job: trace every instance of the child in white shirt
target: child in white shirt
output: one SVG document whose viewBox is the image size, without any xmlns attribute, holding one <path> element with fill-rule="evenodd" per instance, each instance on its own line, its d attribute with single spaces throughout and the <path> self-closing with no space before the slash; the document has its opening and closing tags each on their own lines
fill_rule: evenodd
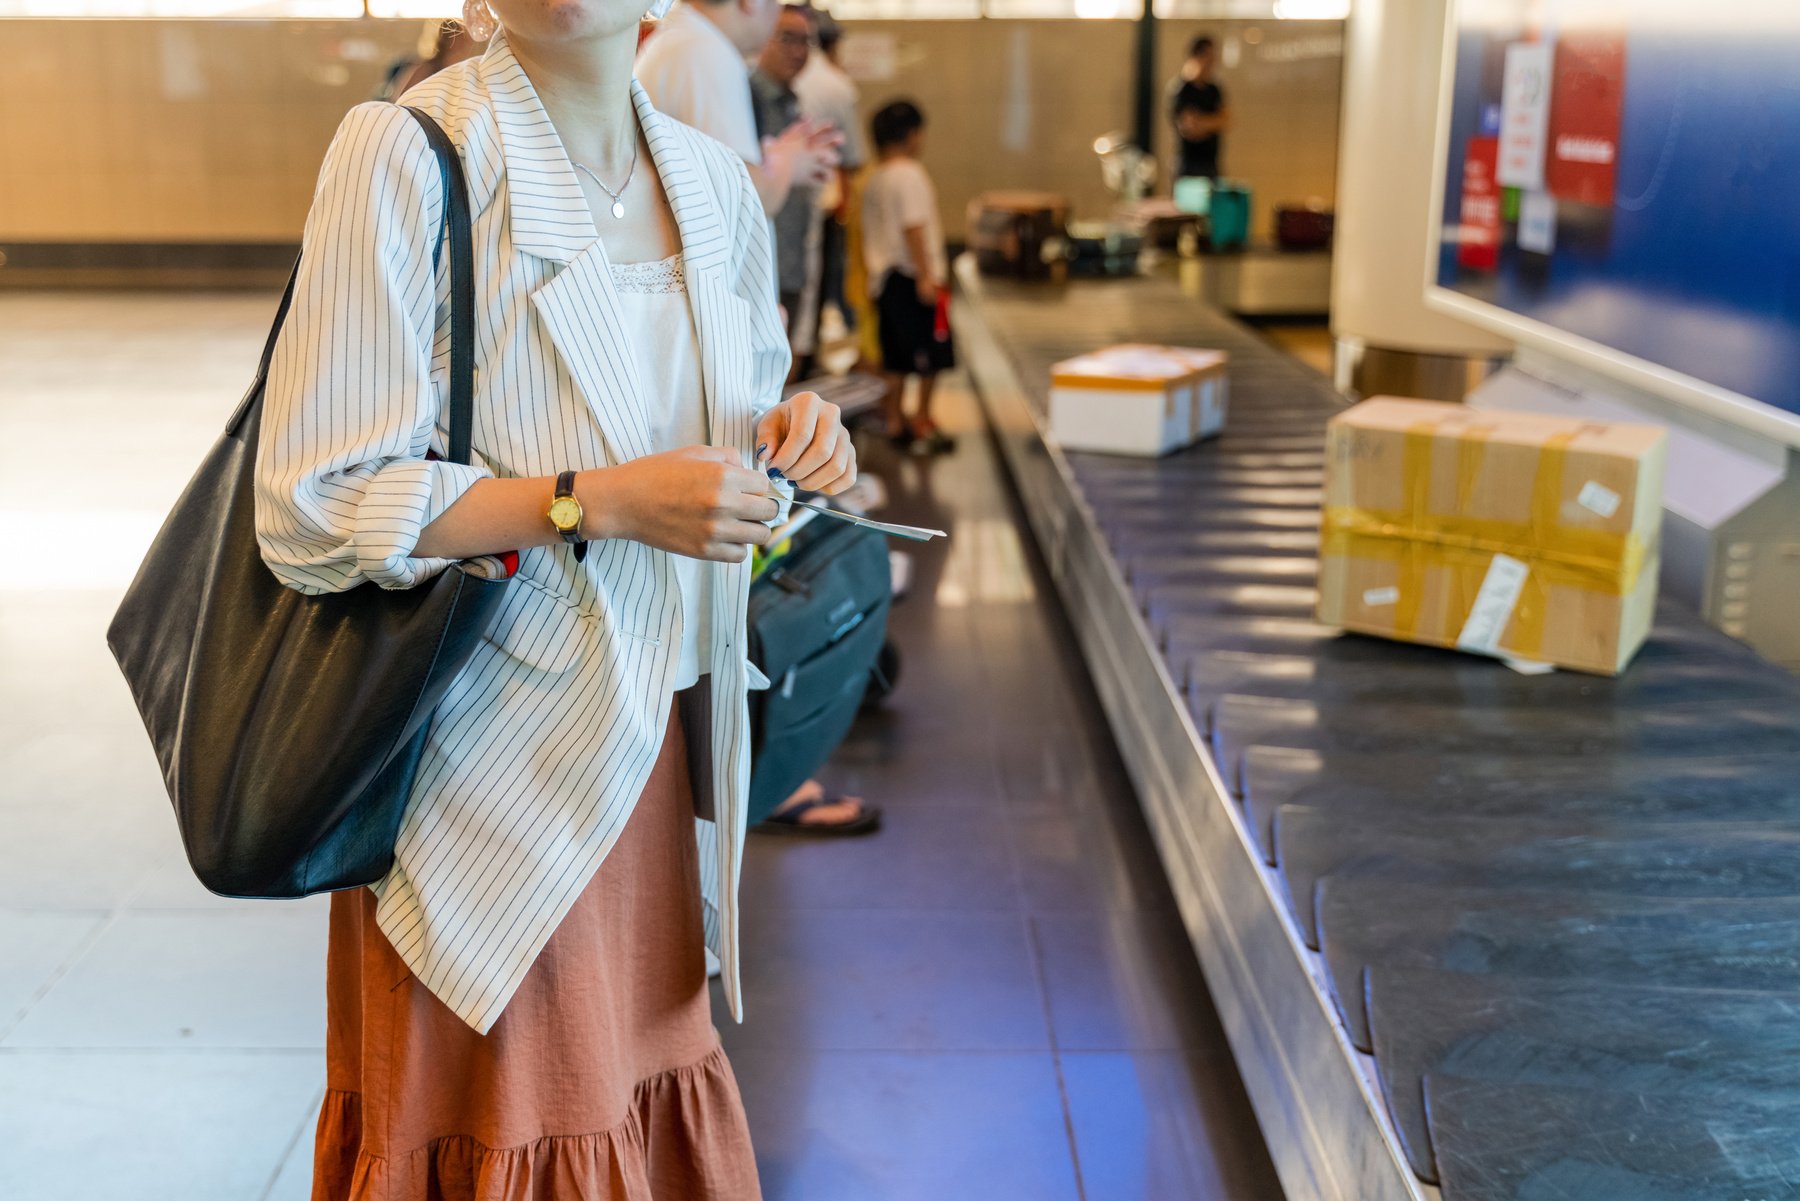
<svg viewBox="0 0 1800 1201">
<path fill-rule="evenodd" d="M 889 436 L 899 445 L 930 453 L 950 450 L 955 443 L 936 426 L 929 412 L 937 373 L 955 366 L 948 325 L 947 266 L 935 188 L 919 158 L 925 121 L 915 104 L 899 99 L 875 113 L 871 126 L 878 162 L 863 190 L 863 249 L 870 289 L 875 301 L 883 370 L 889 385 L 884 404 Z M 917 412 L 909 422 L 903 414 L 903 398 L 907 376 L 919 377 Z"/>
</svg>

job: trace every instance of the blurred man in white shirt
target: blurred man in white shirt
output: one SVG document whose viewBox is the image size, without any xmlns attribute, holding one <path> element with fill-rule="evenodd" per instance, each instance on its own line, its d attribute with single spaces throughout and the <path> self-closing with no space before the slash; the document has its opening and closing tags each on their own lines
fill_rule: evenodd
<svg viewBox="0 0 1800 1201">
<path fill-rule="evenodd" d="M 780 18 L 780 0 L 681 0 L 645 41 L 637 57 L 636 72 L 652 103 L 662 112 L 719 140 L 744 158 L 766 213 L 779 212 L 794 184 L 818 186 L 831 176 L 837 166 L 840 135 L 824 123 L 802 119 L 774 138 L 757 138 L 747 59 L 760 54 Z"/>
<path fill-rule="evenodd" d="M 792 85 L 799 98 L 803 115 L 830 122 L 844 137 L 842 164 L 847 170 L 856 170 L 867 159 L 858 111 L 859 91 L 856 84 L 839 63 L 837 57 L 842 38 L 842 27 L 826 10 L 816 10 L 815 35 L 819 52 L 810 56 Z"/>
<path fill-rule="evenodd" d="M 772 216 L 780 302 L 786 310 L 794 368 L 789 380 L 807 377 L 812 373 L 814 318 L 817 309 L 819 188 L 795 181 L 784 206 Z M 782 8 L 776 31 L 768 42 L 750 79 L 758 132 L 767 138 L 795 125 L 801 116 L 800 101 L 792 85 L 812 53 L 815 9 L 789 3 Z"/>
<path fill-rule="evenodd" d="M 804 116 L 828 122 L 844 136 L 840 167 L 833 181 L 818 193 L 822 217 L 811 232 L 816 244 L 808 249 L 818 263 L 816 295 L 809 297 L 808 315 L 815 327 L 824 305 L 835 306 L 849 331 L 855 329 L 855 308 L 845 295 L 847 227 L 853 175 L 868 160 L 858 107 L 860 94 L 856 84 L 837 60 L 843 29 L 827 11 L 819 10 L 814 21 L 817 48 L 792 84 Z"/>
</svg>

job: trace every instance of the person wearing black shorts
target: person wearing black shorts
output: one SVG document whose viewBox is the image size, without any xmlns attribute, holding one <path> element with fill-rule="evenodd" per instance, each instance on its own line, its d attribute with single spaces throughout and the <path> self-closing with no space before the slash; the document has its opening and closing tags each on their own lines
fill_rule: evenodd
<svg viewBox="0 0 1800 1201">
<path fill-rule="evenodd" d="M 955 366 L 947 320 L 940 320 L 946 290 L 936 283 L 922 289 L 918 279 L 900 270 L 891 270 L 877 298 L 877 311 L 880 324 L 878 332 L 884 372 L 901 375 L 931 376 Z M 923 299 L 928 292 L 934 294 L 929 302 Z"/>
<path fill-rule="evenodd" d="M 889 384 L 884 406 L 889 436 L 901 445 L 931 454 L 952 449 L 955 441 L 938 428 L 930 413 L 937 373 L 955 366 L 948 321 L 947 267 L 935 187 L 919 159 L 925 121 L 916 104 L 898 99 L 875 113 L 871 126 L 878 162 L 863 192 L 864 257 L 874 295 L 883 370 Z M 910 420 L 903 411 L 907 377 L 918 377 L 918 404 Z"/>
</svg>

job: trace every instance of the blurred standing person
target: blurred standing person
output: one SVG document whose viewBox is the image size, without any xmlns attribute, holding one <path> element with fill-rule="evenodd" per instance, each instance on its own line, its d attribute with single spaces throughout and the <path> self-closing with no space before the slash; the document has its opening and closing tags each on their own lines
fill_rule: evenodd
<svg viewBox="0 0 1800 1201">
<path fill-rule="evenodd" d="M 1230 127 L 1230 112 L 1223 89 L 1214 78 L 1217 62 L 1216 42 L 1210 35 L 1201 35 L 1193 40 L 1178 78 L 1171 87 L 1171 117 L 1178 146 L 1178 177 L 1198 176 L 1216 180 L 1221 172 L 1222 136 Z"/>
<path fill-rule="evenodd" d="M 789 381 L 811 375 L 815 325 L 809 301 L 816 296 L 817 261 L 814 228 L 817 223 L 819 187 L 798 182 L 791 188 L 785 204 L 773 215 L 779 297 L 786 314 L 789 342 L 795 359 Z M 800 101 L 792 85 L 810 57 L 813 34 L 812 9 L 792 4 L 782 6 L 774 34 L 764 48 L 751 82 L 758 134 L 770 139 L 801 120 Z"/>
<path fill-rule="evenodd" d="M 798 122 L 771 139 L 758 138 L 747 59 L 762 53 L 780 17 L 781 0 L 681 0 L 643 42 L 636 63 L 636 76 L 658 110 L 719 140 L 745 161 L 766 215 L 779 213 L 793 185 L 818 186 L 836 168 L 838 136 L 817 122 Z"/>
<path fill-rule="evenodd" d="M 824 214 L 816 229 L 819 240 L 819 309 L 828 304 L 837 307 L 848 329 L 855 330 L 858 316 L 847 299 L 845 286 L 848 225 L 853 211 L 854 177 L 868 159 L 859 113 L 859 89 L 837 58 L 842 44 L 843 28 L 826 9 L 817 9 L 814 17 L 816 53 L 811 54 L 793 85 L 802 115 L 831 123 L 843 136 L 839 171 L 820 193 L 820 206 Z"/>
<path fill-rule="evenodd" d="M 717 139 L 743 158 L 767 216 L 779 212 L 794 184 L 819 186 L 836 168 L 840 135 L 821 123 L 799 120 L 769 140 L 758 138 L 747 57 L 761 54 L 781 16 L 781 0 L 681 0 L 640 45 L 635 71 L 640 84 L 661 111 Z M 860 835 L 879 827 L 880 811 L 854 797 L 830 797 L 816 781 L 809 781 L 762 823 L 803 828 L 809 833 Z"/>
<path fill-rule="evenodd" d="M 947 325 L 947 265 L 935 186 L 920 160 L 925 122 L 921 109 L 908 100 L 896 100 L 879 109 L 870 122 L 878 162 L 863 191 L 863 239 L 869 285 L 875 298 L 883 370 L 889 385 L 884 404 L 889 438 L 900 446 L 931 454 L 954 449 L 954 440 L 938 428 L 930 413 L 937 373 L 955 366 Z M 917 410 L 909 421 L 904 414 L 904 392 L 908 376 L 919 377 Z"/>
</svg>

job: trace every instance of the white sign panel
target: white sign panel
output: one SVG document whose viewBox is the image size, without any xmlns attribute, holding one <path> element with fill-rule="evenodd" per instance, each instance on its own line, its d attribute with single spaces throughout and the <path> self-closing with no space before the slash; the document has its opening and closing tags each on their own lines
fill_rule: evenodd
<svg viewBox="0 0 1800 1201">
<path fill-rule="evenodd" d="M 1503 76 L 1501 124 L 1497 179 L 1502 186 L 1533 190 L 1542 190 L 1551 86 L 1551 47 L 1541 43 L 1518 43 L 1507 48 Z"/>
</svg>

